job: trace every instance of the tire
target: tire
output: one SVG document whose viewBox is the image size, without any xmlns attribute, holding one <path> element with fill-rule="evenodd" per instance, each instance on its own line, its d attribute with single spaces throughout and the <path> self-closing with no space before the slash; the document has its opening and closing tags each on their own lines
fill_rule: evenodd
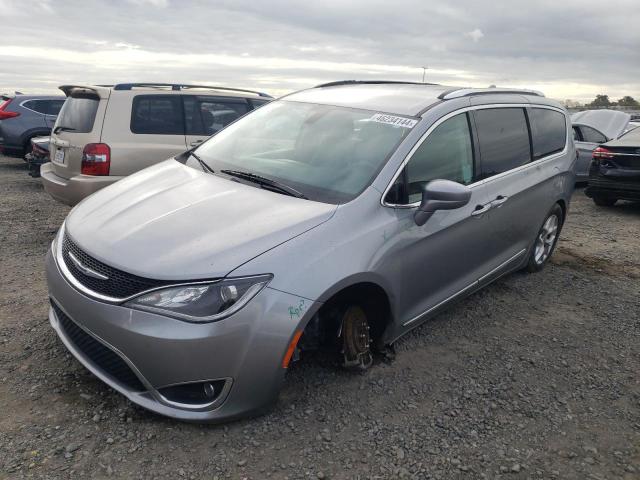
<svg viewBox="0 0 640 480">
<path fill-rule="evenodd" d="M 615 198 L 603 196 L 594 196 L 593 199 L 594 203 L 598 206 L 606 207 L 610 207 L 614 205 L 617 201 L 617 199 Z"/>
<path fill-rule="evenodd" d="M 369 321 L 366 311 L 363 307 L 357 304 L 351 304 L 344 307 L 340 310 L 340 339 L 341 353 L 343 360 L 343 367 L 347 369 L 361 371 L 367 370 L 373 364 L 373 358 L 370 346 L 371 343 Z"/>
<path fill-rule="evenodd" d="M 563 225 L 564 219 L 563 211 L 560 205 L 556 203 L 547 215 L 536 235 L 526 268 L 531 273 L 542 270 L 555 249 Z"/>
</svg>

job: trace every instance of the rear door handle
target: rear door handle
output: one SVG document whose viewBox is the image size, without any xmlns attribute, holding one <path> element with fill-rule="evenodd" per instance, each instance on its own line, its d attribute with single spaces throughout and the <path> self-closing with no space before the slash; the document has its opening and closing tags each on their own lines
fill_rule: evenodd
<svg viewBox="0 0 640 480">
<path fill-rule="evenodd" d="M 484 205 L 477 205 L 475 209 L 471 213 L 472 216 L 478 216 L 483 214 L 490 210 L 492 207 L 492 203 L 488 203 Z"/>
<path fill-rule="evenodd" d="M 507 196 L 499 195 L 495 200 L 491 202 L 491 205 L 497 207 L 501 206 L 503 204 L 507 201 L 509 197 Z"/>
</svg>

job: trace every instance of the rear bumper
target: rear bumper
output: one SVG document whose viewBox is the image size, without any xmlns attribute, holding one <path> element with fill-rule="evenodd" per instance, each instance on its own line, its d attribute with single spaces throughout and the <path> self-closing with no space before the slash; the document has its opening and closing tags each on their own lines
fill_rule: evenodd
<svg viewBox="0 0 640 480">
<path fill-rule="evenodd" d="M 608 178 L 599 175 L 589 177 L 588 187 L 585 190 L 586 195 L 592 198 L 598 196 L 614 198 L 626 200 L 640 200 L 640 176 L 633 178 L 628 177 L 614 178 L 616 177 Z"/>
<path fill-rule="evenodd" d="M 125 177 L 115 176 L 99 176 L 77 175 L 68 179 L 59 176 L 54 173 L 52 164 L 49 162 L 42 165 L 40 171 L 44 188 L 53 198 L 68 205 L 73 206 L 78 203 L 86 197 L 105 187 Z"/>
</svg>

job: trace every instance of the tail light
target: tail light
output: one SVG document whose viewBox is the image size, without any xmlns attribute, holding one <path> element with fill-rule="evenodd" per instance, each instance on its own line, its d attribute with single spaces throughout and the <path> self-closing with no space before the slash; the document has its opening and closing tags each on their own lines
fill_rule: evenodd
<svg viewBox="0 0 640 480">
<path fill-rule="evenodd" d="M 593 151 L 592 155 L 592 159 L 610 159 L 614 157 L 614 153 L 609 150 L 603 147 L 598 147 Z"/>
<path fill-rule="evenodd" d="M 1 104 L 0 105 L 0 120 L 5 120 L 7 119 L 16 117 L 20 115 L 18 112 L 6 111 L 6 109 L 10 104 L 12 101 L 12 99 L 7 99 Z"/>
<path fill-rule="evenodd" d="M 104 176 L 109 175 L 110 165 L 110 148 L 107 144 L 101 143 L 92 143 L 86 145 L 83 150 L 81 168 L 81 173 L 85 175 Z"/>
</svg>

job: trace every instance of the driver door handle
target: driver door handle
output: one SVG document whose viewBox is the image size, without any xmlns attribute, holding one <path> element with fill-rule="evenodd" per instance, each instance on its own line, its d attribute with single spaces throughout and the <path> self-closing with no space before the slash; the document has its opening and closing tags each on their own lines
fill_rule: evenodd
<svg viewBox="0 0 640 480">
<path fill-rule="evenodd" d="M 496 199 L 491 202 L 490 202 L 492 206 L 498 207 L 505 203 L 508 199 L 509 197 L 507 196 L 499 195 Z"/>
<path fill-rule="evenodd" d="M 492 207 L 492 203 L 488 203 L 484 205 L 477 205 L 475 209 L 471 213 L 472 216 L 479 216 L 485 213 L 491 209 Z"/>
</svg>

